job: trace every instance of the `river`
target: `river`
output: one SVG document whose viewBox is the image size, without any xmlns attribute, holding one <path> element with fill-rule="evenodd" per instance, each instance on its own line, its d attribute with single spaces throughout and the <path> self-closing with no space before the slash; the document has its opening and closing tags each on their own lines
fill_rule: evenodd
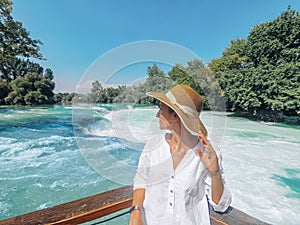
<svg viewBox="0 0 300 225">
<path fill-rule="evenodd" d="M 0 219 L 4 219 L 25 213 L 45 208 L 98 193 L 124 185 L 131 184 L 137 162 L 145 141 L 152 133 L 161 132 L 157 129 L 158 123 L 154 116 L 158 108 L 150 107 L 135 107 L 123 105 L 98 105 L 96 106 L 81 106 L 71 107 L 57 106 L 26 108 L 27 107 L 0 108 Z M 222 150 L 225 177 L 233 196 L 232 206 L 261 220 L 274 224 L 295 225 L 300 224 L 299 214 L 300 206 L 300 128 L 277 123 L 269 123 L 259 122 L 237 117 L 232 117 L 225 113 L 205 111 L 200 116 L 206 125 L 210 134 L 209 138 L 214 144 L 216 148 Z M 124 217 L 117 222 L 107 223 L 112 224 L 127 223 L 129 217 Z"/>
</svg>

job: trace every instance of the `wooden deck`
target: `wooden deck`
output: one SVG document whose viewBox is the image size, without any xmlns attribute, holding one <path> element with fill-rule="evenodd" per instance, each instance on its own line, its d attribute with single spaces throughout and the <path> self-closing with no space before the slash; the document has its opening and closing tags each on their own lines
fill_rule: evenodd
<svg viewBox="0 0 300 225">
<path fill-rule="evenodd" d="M 66 203 L 49 208 L 18 216 L 0 221 L 0 225 L 25 225 L 48 224 L 70 224 L 70 225 L 88 222 L 130 207 L 132 202 L 132 186 L 126 186 L 121 188 L 116 189 L 85 198 Z M 230 208 L 226 213 L 219 214 L 211 210 L 211 221 L 212 225 L 239 225 L 243 224 L 252 225 L 267 225 L 267 224 L 248 215 L 234 208 Z"/>
</svg>

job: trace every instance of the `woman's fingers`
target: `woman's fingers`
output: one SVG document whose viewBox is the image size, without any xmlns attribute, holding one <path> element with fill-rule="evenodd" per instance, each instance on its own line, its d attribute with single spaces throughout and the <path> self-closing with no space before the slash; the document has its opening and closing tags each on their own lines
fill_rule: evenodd
<svg viewBox="0 0 300 225">
<path fill-rule="evenodd" d="M 202 144 L 205 145 L 205 144 L 208 145 L 209 143 L 209 142 L 205 136 L 203 135 L 201 131 L 199 131 L 199 137 L 202 141 Z"/>
<path fill-rule="evenodd" d="M 201 144 L 204 145 L 202 137 L 202 134 L 199 130 L 198 135 L 198 139 Z"/>
<path fill-rule="evenodd" d="M 200 147 L 196 146 L 196 149 L 200 157 L 201 160 L 204 156 L 203 152 L 201 151 Z"/>
<path fill-rule="evenodd" d="M 219 171 L 218 159 L 215 151 L 212 145 L 211 144 L 203 134 L 199 131 L 199 138 L 198 136 L 199 141 L 202 145 L 205 153 L 202 152 L 199 146 L 196 147 L 196 149 L 199 154 L 200 158 L 203 163 L 208 169 L 213 174 Z"/>
<path fill-rule="evenodd" d="M 203 149 L 202 149 L 198 146 L 197 145 L 196 149 L 200 156 L 200 158 L 203 158 L 206 153 L 210 153 L 211 151 L 210 147 L 209 142 L 206 138 L 201 132 L 200 130 L 199 132 L 198 139 L 200 143 L 201 144 Z"/>
</svg>

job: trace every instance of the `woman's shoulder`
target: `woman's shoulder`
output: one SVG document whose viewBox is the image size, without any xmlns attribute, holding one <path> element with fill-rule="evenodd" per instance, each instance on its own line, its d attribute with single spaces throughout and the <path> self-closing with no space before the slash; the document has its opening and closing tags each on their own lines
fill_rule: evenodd
<svg viewBox="0 0 300 225">
<path fill-rule="evenodd" d="M 165 133 L 160 133 L 158 134 L 157 134 L 150 136 L 147 140 L 144 148 L 147 149 L 157 149 L 161 147 L 159 146 L 161 146 L 166 142 L 165 139 Z"/>
<path fill-rule="evenodd" d="M 160 134 L 155 134 L 150 136 L 147 141 L 147 142 L 151 142 L 155 141 L 159 142 L 165 140 L 165 133 L 158 133 Z"/>
</svg>

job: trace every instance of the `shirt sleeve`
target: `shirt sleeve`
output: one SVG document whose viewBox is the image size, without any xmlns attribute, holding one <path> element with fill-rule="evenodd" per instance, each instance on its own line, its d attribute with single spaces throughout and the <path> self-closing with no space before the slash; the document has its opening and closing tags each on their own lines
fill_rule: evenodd
<svg viewBox="0 0 300 225">
<path fill-rule="evenodd" d="M 215 211 L 220 212 L 225 212 L 230 205 L 232 200 L 232 196 L 227 184 L 226 184 L 223 167 L 222 166 L 222 157 L 221 153 L 216 151 L 218 157 L 220 172 L 221 174 L 224 187 L 223 193 L 220 200 L 218 204 L 214 203 L 213 199 L 212 201 L 211 181 L 211 177 L 209 173 L 208 174 L 206 180 L 205 178 L 206 188 L 206 193 L 208 197 L 210 203 Z"/>
<path fill-rule="evenodd" d="M 135 173 L 133 188 L 134 190 L 140 188 L 146 188 L 146 186 L 148 179 L 148 173 L 150 162 L 150 160 L 149 151 L 147 150 L 150 143 L 150 141 L 147 141 L 141 154 L 139 160 L 138 166 L 136 170 L 136 175 Z"/>
</svg>

